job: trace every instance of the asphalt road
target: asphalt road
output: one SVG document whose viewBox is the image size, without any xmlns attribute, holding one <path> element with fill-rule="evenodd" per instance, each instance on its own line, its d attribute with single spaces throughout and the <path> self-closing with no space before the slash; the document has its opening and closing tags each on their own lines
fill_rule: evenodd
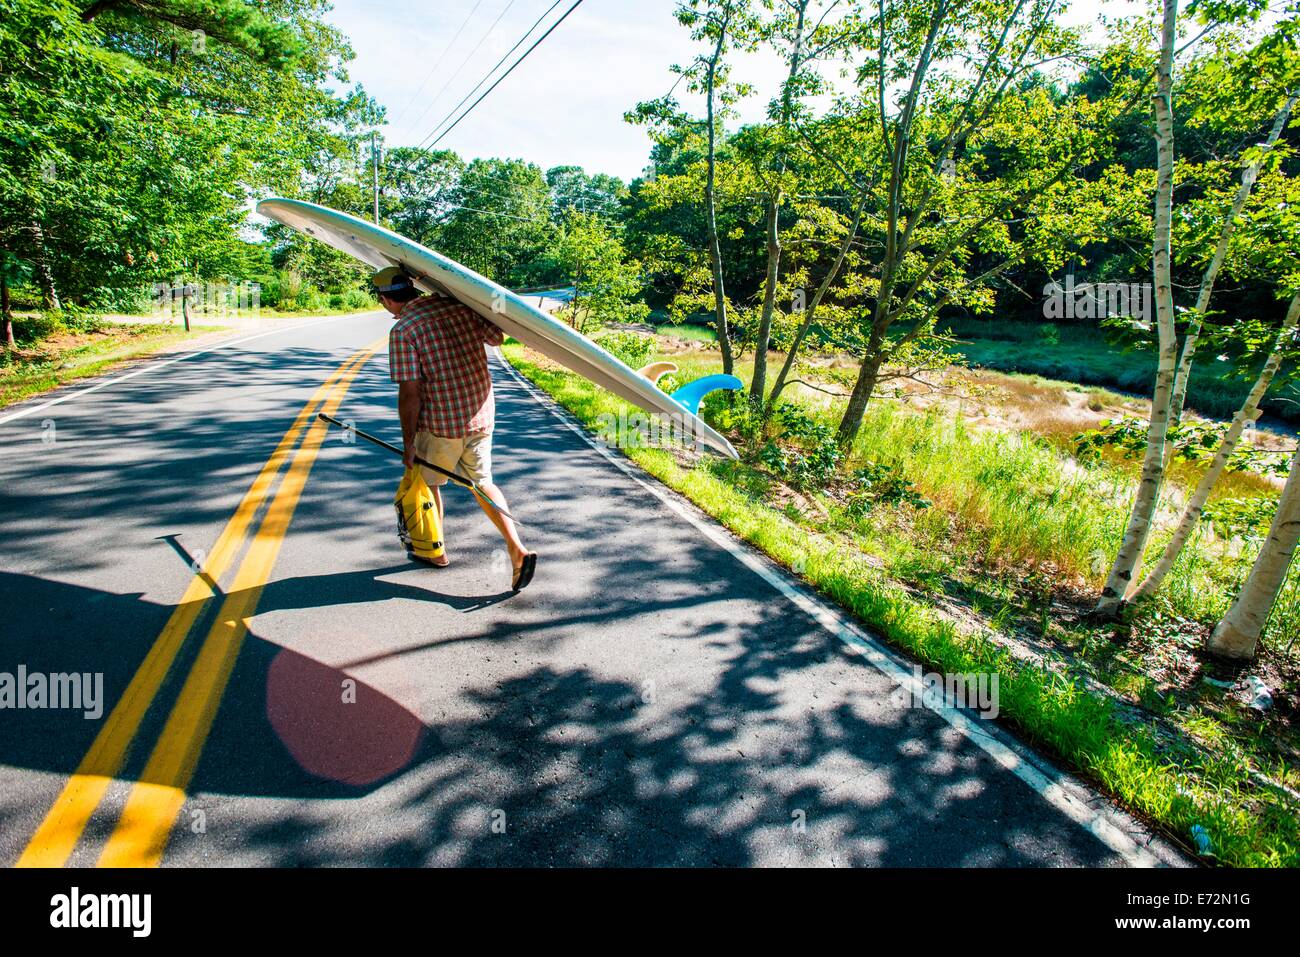
<svg viewBox="0 0 1300 957">
<path fill-rule="evenodd" d="M 461 489 L 447 492 L 448 569 L 410 564 L 395 539 L 391 499 L 401 468 L 388 453 L 317 425 L 304 412 L 314 394 L 359 427 L 400 442 L 383 347 L 356 369 L 345 394 L 320 387 L 351 355 L 386 334 L 386 315 L 318 321 L 165 366 L 51 406 L 0 425 L 0 674 L 102 673 L 104 713 L 96 720 L 70 709 L 0 709 L 0 863 L 218 865 L 784 865 L 1093 866 L 1182 861 L 1168 846 L 999 734 L 983 741 L 930 709 L 898 706 L 894 682 L 813 615 L 784 577 L 673 500 L 612 464 L 503 367 L 493 364 L 498 390 L 495 472 L 540 559 L 535 584 L 512 595 L 507 560 L 495 532 Z"/>
</svg>

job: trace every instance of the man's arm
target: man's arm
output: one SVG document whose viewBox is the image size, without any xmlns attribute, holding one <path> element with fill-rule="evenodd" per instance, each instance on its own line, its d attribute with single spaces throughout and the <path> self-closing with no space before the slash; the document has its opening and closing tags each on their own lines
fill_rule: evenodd
<svg viewBox="0 0 1300 957">
<path fill-rule="evenodd" d="M 414 443 L 422 403 L 419 356 L 414 346 L 401 331 L 396 325 L 390 333 L 389 341 L 390 377 L 399 384 L 398 408 L 404 443 L 404 463 L 408 469 L 414 466 Z"/>
<path fill-rule="evenodd" d="M 415 466 L 415 439 L 422 402 L 421 395 L 421 382 L 417 381 L 404 381 L 399 383 L 398 407 L 403 439 L 405 467 L 409 469 Z"/>
</svg>

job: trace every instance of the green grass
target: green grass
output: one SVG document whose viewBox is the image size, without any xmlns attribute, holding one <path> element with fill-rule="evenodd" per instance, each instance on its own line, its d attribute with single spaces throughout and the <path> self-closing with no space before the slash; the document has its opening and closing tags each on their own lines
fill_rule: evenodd
<svg viewBox="0 0 1300 957">
<path fill-rule="evenodd" d="M 1010 562 L 1018 556 L 1062 552 L 1074 565 L 1089 564 L 1093 547 L 1112 547 L 1119 528 L 1117 506 L 1106 509 L 1089 500 L 1073 504 L 1073 497 L 1104 488 L 1105 478 L 1087 474 L 1071 483 L 1060 480 L 1060 453 L 1044 443 L 965 432 L 955 421 L 894 411 L 882 403 L 874 409 L 853 456 L 898 461 L 915 484 L 937 499 L 917 523 L 919 538 L 887 529 L 873 536 L 847 537 L 834 523 L 767 506 L 762 498 L 769 479 L 749 465 L 709 457 L 686 469 L 663 449 L 625 449 L 625 454 L 649 473 L 686 496 L 742 538 L 787 567 L 889 641 L 931 667 L 947 673 L 998 672 L 1002 717 L 1026 739 L 1049 751 L 1129 808 L 1192 844 L 1191 829 L 1200 824 L 1211 837 L 1214 862 L 1235 866 L 1294 866 L 1300 863 L 1300 836 L 1293 811 L 1253 784 L 1243 763 L 1190 745 L 1173 749 L 1145 724 L 1123 719 L 1111 698 L 1087 689 L 1078 678 L 1021 663 L 981 633 L 963 631 L 931 605 L 923 594 L 954 568 L 928 554 L 959 524 L 984 536 L 962 546 L 990 550 Z M 627 405 L 575 375 L 529 362 L 520 346 L 510 344 L 505 351 L 511 363 L 591 428 L 602 414 L 616 414 Z M 891 579 L 888 569 L 929 586 L 918 593 Z M 678 375 L 685 381 L 706 370 L 688 362 Z M 984 603 L 998 606 L 996 581 Z M 871 554 L 873 547 L 885 551 L 885 562 Z"/>
<path fill-rule="evenodd" d="M 661 335 L 671 336 L 689 341 L 705 343 L 712 343 L 717 342 L 717 335 L 715 330 L 706 326 L 685 323 L 680 325 L 674 324 L 664 324 L 656 327 L 656 332 Z"/>
<path fill-rule="evenodd" d="M 219 330 L 213 326 L 194 326 L 189 333 L 175 326 L 151 324 L 107 325 L 86 333 L 65 333 L 20 344 L 17 349 L 0 351 L 0 408 L 56 388 L 71 381 L 100 374 L 121 363 L 146 356 L 204 333 Z"/>
</svg>

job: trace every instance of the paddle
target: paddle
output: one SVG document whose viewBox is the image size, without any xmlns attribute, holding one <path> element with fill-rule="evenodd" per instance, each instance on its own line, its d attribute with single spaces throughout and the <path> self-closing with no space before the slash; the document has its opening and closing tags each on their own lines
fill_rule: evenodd
<svg viewBox="0 0 1300 957">
<path fill-rule="evenodd" d="M 435 465 L 417 456 L 415 459 L 416 463 L 437 472 L 474 493 L 479 499 L 488 503 L 501 515 L 522 526 L 521 522 L 495 503 L 477 483 L 463 476 Z M 379 438 L 347 424 L 321 411 L 317 418 L 327 423 L 339 426 L 368 441 L 401 456 L 405 456 L 402 449 Z"/>
</svg>

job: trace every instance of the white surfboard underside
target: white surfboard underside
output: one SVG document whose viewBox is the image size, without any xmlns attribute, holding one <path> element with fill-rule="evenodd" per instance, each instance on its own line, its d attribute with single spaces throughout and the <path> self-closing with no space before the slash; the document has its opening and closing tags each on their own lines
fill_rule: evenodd
<svg viewBox="0 0 1300 957">
<path fill-rule="evenodd" d="M 257 212 L 319 240 L 378 269 L 392 265 L 401 266 L 425 292 L 445 294 L 469 306 L 508 335 L 646 411 L 679 417 L 688 436 L 693 429 L 699 440 L 732 459 L 739 457 L 729 441 L 697 416 L 681 406 L 657 386 L 598 345 L 509 290 L 462 265 L 393 232 L 350 215 L 304 201 L 276 198 L 259 202 Z"/>
</svg>

